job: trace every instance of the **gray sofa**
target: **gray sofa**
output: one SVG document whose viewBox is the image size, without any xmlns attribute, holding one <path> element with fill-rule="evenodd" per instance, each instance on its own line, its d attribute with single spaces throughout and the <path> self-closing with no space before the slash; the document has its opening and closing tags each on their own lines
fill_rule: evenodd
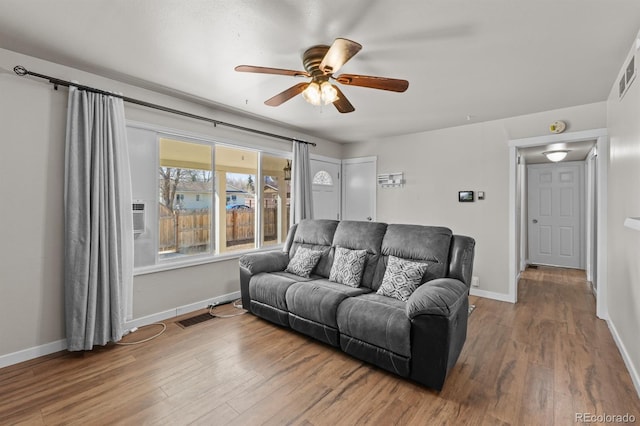
<svg viewBox="0 0 640 426">
<path fill-rule="evenodd" d="M 472 238 L 452 234 L 450 229 L 441 227 L 350 221 L 318 220 L 305 220 L 291 227 L 283 250 L 247 254 L 239 258 L 242 306 L 259 317 L 308 335 L 369 363 L 437 390 L 441 390 L 447 373 L 456 362 L 466 338 L 468 311 L 468 294 L 472 272 L 475 242 Z M 384 280 L 386 289 L 395 276 L 386 272 L 391 260 L 410 266 L 417 262 L 419 286 L 405 300 L 377 293 Z M 330 279 L 335 258 L 349 250 L 359 250 L 348 253 L 363 255 L 365 259 L 359 286 L 355 287 L 335 282 Z M 300 248 L 322 253 L 308 278 L 286 271 Z"/>
</svg>

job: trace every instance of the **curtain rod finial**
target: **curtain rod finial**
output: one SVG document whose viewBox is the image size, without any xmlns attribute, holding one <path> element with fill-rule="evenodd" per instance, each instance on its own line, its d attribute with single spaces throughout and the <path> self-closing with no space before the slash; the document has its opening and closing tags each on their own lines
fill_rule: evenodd
<svg viewBox="0 0 640 426">
<path fill-rule="evenodd" d="M 16 74 L 20 76 L 24 76 L 27 75 L 28 72 L 24 66 L 18 65 L 19 66 L 15 66 L 14 69 L 13 69 Z"/>
</svg>

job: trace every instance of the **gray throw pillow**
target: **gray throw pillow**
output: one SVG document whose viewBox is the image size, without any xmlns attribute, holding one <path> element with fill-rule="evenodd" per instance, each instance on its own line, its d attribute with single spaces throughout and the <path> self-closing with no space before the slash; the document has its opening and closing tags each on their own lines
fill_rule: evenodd
<svg viewBox="0 0 640 426">
<path fill-rule="evenodd" d="M 299 247 L 292 258 L 291 258 L 285 271 L 303 277 L 308 278 L 318 263 L 323 253 L 322 251 L 309 249 L 304 247 Z"/>
<path fill-rule="evenodd" d="M 336 247 L 333 264 L 330 273 L 329 280 L 335 282 L 353 287 L 359 287 L 364 269 L 367 251 L 365 250 L 352 250 L 341 247 Z"/>
<path fill-rule="evenodd" d="M 384 274 L 382 283 L 377 292 L 377 294 L 394 298 L 403 301 L 407 301 L 411 295 L 418 287 L 421 283 L 422 278 L 428 267 L 428 264 L 415 262 L 393 256 L 389 256 L 387 267 Z"/>
</svg>

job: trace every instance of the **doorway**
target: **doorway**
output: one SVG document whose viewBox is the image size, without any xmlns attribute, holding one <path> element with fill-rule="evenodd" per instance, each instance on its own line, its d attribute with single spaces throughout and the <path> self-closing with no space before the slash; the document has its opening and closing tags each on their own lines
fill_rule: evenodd
<svg viewBox="0 0 640 426">
<path fill-rule="evenodd" d="M 587 252 L 592 252 L 594 256 L 594 263 L 592 272 L 597 283 L 596 296 L 596 315 L 602 319 L 608 319 L 606 296 L 607 261 L 606 256 L 606 250 L 597 250 L 598 247 L 606 247 L 607 241 L 606 226 L 607 220 L 606 207 L 607 199 L 608 143 L 607 130 L 603 128 L 591 130 L 512 140 L 509 141 L 510 158 L 509 177 L 509 291 L 508 300 L 517 303 L 518 279 L 526 264 L 522 248 L 526 242 L 526 232 L 522 232 L 527 222 L 526 209 L 522 207 L 526 202 L 526 167 L 522 160 L 520 153 L 524 148 L 541 147 L 557 144 L 563 144 L 570 150 L 573 144 L 596 140 L 595 146 L 598 154 L 595 158 L 595 173 L 591 193 L 587 193 L 587 198 L 594 200 L 595 210 L 591 212 L 593 238 L 587 237 Z M 590 247 L 595 240 L 597 247 Z M 590 266 L 587 262 L 587 274 Z"/>
</svg>

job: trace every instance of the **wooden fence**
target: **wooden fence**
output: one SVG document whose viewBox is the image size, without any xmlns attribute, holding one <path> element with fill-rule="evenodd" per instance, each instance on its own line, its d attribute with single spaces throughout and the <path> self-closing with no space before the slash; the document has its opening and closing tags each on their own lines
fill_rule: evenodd
<svg viewBox="0 0 640 426">
<path fill-rule="evenodd" d="M 210 234 L 211 226 L 211 216 L 209 210 L 190 210 L 181 211 L 174 215 L 162 210 L 159 222 L 159 252 L 195 253 L 207 251 L 212 239 Z M 253 242 L 255 237 L 255 211 L 247 209 L 241 210 L 231 210 L 226 212 L 226 231 L 227 247 Z M 276 207 L 263 209 L 264 224 L 263 229 L 265 242 L 277 240 L 278 216 Z"/>
</svg>

